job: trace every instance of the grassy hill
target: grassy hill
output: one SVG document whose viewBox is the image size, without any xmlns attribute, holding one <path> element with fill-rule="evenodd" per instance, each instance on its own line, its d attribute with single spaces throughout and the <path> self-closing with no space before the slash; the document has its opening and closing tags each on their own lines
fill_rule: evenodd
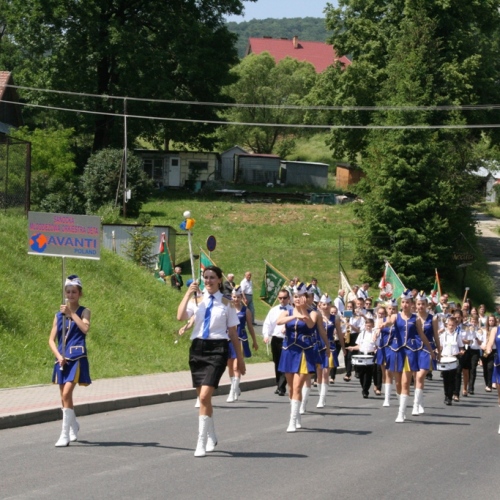
<svg viewBox="0 0 500 500">
<path fill-rule="evenodd" d="M 234 272 L 240 281 L 246 269 L 253 270 L 257 295 L 263 275 L 265 258 L 289 276 L 298 273 L 304 281 L 316 274 L 324 289 L 334 291 L 338 282 L 335 250 L 339 233 L 352 234 L 353 222 L 351 207 L 309 206 L 286 204 L 244 204 L 238 201 L 207 201 L 181 197 L 174 199 L 159 199 L 146 204 L 144 211 L 150 213 L 155 224 L 168 224 L 178 228 L 184 210 L 190 209 L 197 222 L 194 231 L 194 243 L 197 254 L 200 246 L 204 247 L 208 235 L 217 237 L 217 247 L 211 258 L 227 272 Z M 177 330 L 182 325 L 174 318 L 181 295 L 176 291 L 154 280 L 151 273 L 103 249 L 100 261 L 66 259 L 66 274 L 76 273 L 81 276 L 84 286 L 84 296 L 81 302 L 92 310 L 92 322 L 88 343 L 93 378 L 100 378 L 173 371 L 188 369 L 187 358 L 189 338 L 184 336 L 175 344 Z M 61 299 L 61 258 L 27 255 L 27 220 L 22 217 L 0 215 L 0 372 L 0 387 L 49 383 L 52 371 L 53 357 L 48 346 L 48 338 L 54 314 L 58 309 Z M 185 279 L 190 275 L 187 238 L 179 236 L 177 248 L 178 262 L 183 262 Z M 269 360 L 263 344 L 251 361 Z M 257 303 L 257 317 L 263 319 L 268 309 L 268 305 Z"/>
</svg>

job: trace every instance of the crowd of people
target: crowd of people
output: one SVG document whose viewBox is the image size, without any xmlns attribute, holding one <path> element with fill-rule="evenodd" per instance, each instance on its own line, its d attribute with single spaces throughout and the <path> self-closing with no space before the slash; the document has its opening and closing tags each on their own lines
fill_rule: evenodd
<svg viewBox="0 0 500 500">
<path fill-rule="evenodd" d="M 301 415 L 305 414 L 313 385 L 318 387 L 317 408 L 323 408 L 327 403 L 328 386 L 335 383 L 340 354 L 344 356 L 345 368 L 344 382 L 350 383 L 353 377 L 358 378 L 363 398 L 368 398 L 373 383 L 375 396 L 384 396 L 382 406 L 391 407 L 391 394 L 394 390 L 398 397 L 396 423 L 405 423 L 411 389 L 414 385 L 412 416 L 425 413 L 424 398 L 425 383 L 438 369 L 443 380 L 444 404 L 449 405 L 475 393 L 477 366 L 482 364 L 485 392 L 497 391 L 500 404 L 500 311 L 487 316 L 485 306 L 472 307 L 468 300 L 461 305 L 453 303 L 445 293 L 439 299 L 414 290 L 405 290 L 399 298 L 379 297 L 375 300 L 370 296 L 368 283 L 346 290 L 340 289 L 333 301 L 328 293 L 322 293 L 314 277 L 309 285 L 295 278 L 277 295 L 279 304 L 271 308 L 262 326 L 263 341 L 270 345 L 275 369 L 277 396 L 289 396 L 291 410 L 286 432 L 295 432 L 302 427 Z M 217 444 L 213 414 L 212 397 L 227 367 L 232 382 L 227 402 L 237 401 L 240 395 L 240 381 L 246 370 L 245 361 L 258 347 L 254 326 L 253 289 L 250 272 L 246 272 L 241 284 L 237 286 L 231 273 L 225 281 L 220 267 L 208 266 L 203 271 L 204 289 L 202 293 L 197 281 L 190 280 L 177 311 L 177 320 L 188 322 L 181 328 L 180 334 L 192 329 L 189 362 L 193 384 L 198 394 L 199 426 L 195 456 L 201 457 L 214 450 Z M 66 302 L 55 316 L 48 344 L 56 357 L 52 382 L 59 384 L 63 411 L 62 433 L 55 446 L 65 446 L 76 439 L 79 427 L 74 410 L 72 393 L 76 384 L 91 384 L 85 341 L 90 325 L 90 311 L 79 303 L 82 292 L 81 280 L 76 276 L 69 276 L 65 286 Z"/>
</svg>

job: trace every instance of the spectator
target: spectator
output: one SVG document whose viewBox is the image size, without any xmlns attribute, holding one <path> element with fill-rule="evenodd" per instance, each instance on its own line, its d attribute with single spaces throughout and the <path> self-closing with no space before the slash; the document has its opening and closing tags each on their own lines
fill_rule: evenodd
<svg viewBox="0 0 500 500">
<path fill-rule="evenodd" d="M 160 270 L 156 279 L 160 282 L 164 284 L 166 283 L 166 276 L 164 271 L 162 270 Z"/>
<path fill-rule="evenodd" d="M 255 312 L 253 300 L 253 284 L 251 280 L 252 275 L 250 271 L 245 272 L 245 277 L 240 284 L 241 288 L 246 300 L 247 306 L 250 311 L 252 315 L 252 324 L 256 326 L 255 317 Z"/>
<path fill-rule="evenodd" d="M 174 270 L 174 274 L 172 274 L 171 279 L 171 286 L 179 291 L 181 291 L 181 289 L 183 285 L 183 280 L 181 274 L 182 270 L 180 266 L 176 266 Z"/>
<path fill-rule="evenodd" d="M 229 298 L 231 297 L 233 289 L 234 289 L 236 285 L 234 281 L 234 274 L 230 273 L 227 275 L 227 279 L 223 284 L 223 295 Z"/>
</svg>

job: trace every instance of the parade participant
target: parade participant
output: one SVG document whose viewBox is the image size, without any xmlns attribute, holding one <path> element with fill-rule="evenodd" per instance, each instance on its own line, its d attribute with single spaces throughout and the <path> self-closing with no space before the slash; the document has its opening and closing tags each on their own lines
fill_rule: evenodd
<svg viewBox="0 0 500 500">
<path fill-rule="evenodd" d="M 387 369 L 389 345 L 391 337 L 391 332 L 392 326 L 384 326 L 386 319 L 397 313 L 397 300 L 392 300 L 387 302 L 387 307 L 378 307 L 377 312 L 377 316 L 375 319 L 375 334 L 377 341 L 377 364 L 381 367 L 384 393 L 384 400 L 383 407 L 390 407 L 390 397 L 392 386 L 392 373 Z"/>
<path fill-rule="evenodd" d="M 355 301 L 358 297 L 358 295 L 359 285 L 355 285 L 351 288 L 353 289 L 348 293 L 347 300 L 347 302 Z"/>
<path fill-rule="evenodd" d="M 368 296 L 369 283 L 364 282 L 362 285 L 357 291 L 357 298 L 363 299 L 364 300 L 368 299 L 369 295 Z"/>
<path fill-rule="evenodd" d="M 322 409 L 326 404 L 326 397 L 328 385 L 328 377 L 331 367 L 339 367 L 338 354 L 334 338 L 334 331 L 341 332 L 340 319 L 337 315 L 331 313 L 331 299 L 326 292 L 322 296 L 318 304 L 318 308 L 329 343 L 330 351 L 330 356 L 326 358 L 326 346 L 320 337 L 319 341 L 320 343 L 319 351 L 321 362 L 317 369 L 317 379 L 319 387 L 319 399 L 317 407 Z M 341 341 L 341 345 L 343 350 L 343 337 Z"/>
<path fill-rule="evenodd" d="M 314 351 L 314 344 L 313 333 L 318 322 L 319 318 L 317 311 L 308 311 L 306 297 L 306 287 L 302 282 L 294 287 L 293 302 L 293 311 L 282 311 L 277 321 L 277 325 L 286 325 L 286 335 L 283 344 L 283 351 L 278 369 L 286 374 L 289 389 L 291 408 L 290 421 L 286 432 L 295 432 L 297 428 L 301 428 L 301 424 L 299 411 L 302 399 L 302 388 L 310 374 L 316 372 L 316 355 Z M 324 340 L 327 346 L 325 355 L 330 356 L 328 341 L 325 334 Z"/>
<path fill-rule="evenodd" d="M 176 266 L 174 270 L 174 274 L 172 274 L 171 279 L 171 286 L 179 291 L 181 291 L 181 289 L 183 285 L 183 280 L 181 274 L 182 270 L 180 266 Z"/>
<path fill-rule="evenodd" d="M 195 300 L 191 297 L 199 292 L 198 283 L 193 282 L 189 287 L 177 310 L 177 320 L 182 321 L 188 320 L 191 316 L 195 316 L 195 323 L 191 337 L 192 343 L 190 349 L 189 361 L 193 383 L 200 399 L 198 440 L 194 455 L 199 458 L 214 450 L 217 443 L 213 418 L 212 398 L 214 391 L 218 386 L 227 364 L 228 354 L 228 339 L 230 339 L 237 356 L 237 367 L 242 376 L 246 373 L 245 364 L 237 334 L 237 326 L 239 322 L 234 305 L 222 295 L 222 270 L 215 266 L 208 266 L 203 270 L 204 290 L 203 300 Z"/>
<path fill-rule="evenodd" d="M 420 336 L 424 345 L 431 354 L 433 360 L 435 355 L 428 341 L 423 332 L 422 323 L 412 311 L 414 306 L 413 301 L 413 295 L 411 290 L 405 290 L 401 296 L 401 311 L 390 318 L 383 326 L 395 325 L 392 331 L 392 338 L 389 345 L 391 352 L 389 359 L 389 370 L 394 373 L 396 381 L 396 386 L 397 390 L 400 395 L 400 404 L 396 422 L 401 423 L 405 421 L 406 417 L 406 407 L 409 396 L 412 372 L 419 372 L 418 357 L 418 349 L 419 345 L 415 337 Z"/>
<path fill-rule="evenodd" d="M 489 339 L 493 332 L 497 330 L 497 324 L 495 316 L 491 315 L 487 319 L 487 325 L 481 339 L 481 346 L 480 346 L 483 351 L 483 355 L 481 359 L 483 370 L 483 375 L 485 383 L 485 388 L 486 392 L 492 392 L 492 379 L 494 363 L 494 357 L 496 346 L 496 344 L 492 344 L 492 351 L 486 354 L 486 348 Z"/>
<path fill-rule="evenodd" d="M 374 323 L 374 319 L 371 317 L 366 317 L 365 320 L 364 327 L 357 337 L 356 344 L 357 345 L 346 348 L 352 352 L 361 352 L 366 355 L 375 356 L 376 345 L 375 342 L 375 336 L 373 331 Z M 358 369 L 363 398 L 368 398 L 375 364 L 363 365 L 358 366 Z"/>
<path fill-rule="evenodd" d="M 334 304 L 337 309 L 338 313 L 342 316 L 344 312 L 345 308 L 345 302 L 344 300 L 345 292 L 343 289 L 339 289 L 338 292 L 338 296 L 334 299 Z"/>
<path fill-rule="evenodd" d="M 349 320 L 350 342 L 345 342 L 346 346 L 355 346 L 357 337 L 361 330 L 364 329 L 364 324 L 366 312 L 364 308 L 364 299 L 358 298 L 354 303 L 352 308 L 353 314 Z M 346 373 L 344 377 L 344 381 L 350 381 L 353 369 L 352 366 L 352 359 L 353 351 L 346 349 L 345 361 Z"/>
<path fill-rule="evenodd" d="M 313 300 L 316 305 L 319 301 L 322 294 L 322 293 L 318 285 L 318 281 L 314 276 L 311 280 L 310 290 L 313 294 Z"/>
<path fill-rule="evenodd" d="M 330 307 L 330 315 L 334 315 L 336 319 L 339 319 L 339 328 L 334 328 L 334 342 L 335 348 L 337 355 L 338 360 L 338 354 L 342 351 L 345 359 L 345 348 L 343 347 L 344 343 L 343 322 L 342 324 L 343 319 L 342 315 L 340 315 L 337 308 L 333 304 Z M 330 383 L 332 386 L 335 382 L 337 367 L 334 365 L 330 370 Z M 342 340 L 342 345 L 340 344 Z"/>
<path fill-rule="evenodd" d="M 492 328 L 491 331 L 486 348 L 486 354 L 489 355 L 494 353 L 494 366 L 492 376 L 492 380 L 496 385 L 497 389 L 498 401 L 499 408 L 500 406 L 500 360 L 498 355 L 500 347 L 500 328 L 497 327 L 496 329 Z M 500 427 L 499 425 L 498 433 L 500 434 Z"/>
<path fill-rule="evenodd" d="M 232 298 L 233 304 L 237 312 L 239 323 L 237 327 L 237 333 L 241 348 L 244 357 L 248 358 L 252 356 L 248 340 L 248 335 L 246 329 L 247 325 L 252 339 L 252 348 L 257 352 L 258 346 L 252 323 L 252 317 L 250 311 L 242 302 L 242 291 L 240 286 L 236 286 L 232 292 Z M 227 365 L 231 383 L 230 391 L 226 402 L 232 402 L 237 401 L 241 393 L 240 386 L 241 375 L 238 369 L 237 362 L 237 355 L 233 347 L 231 342 L 229 342 L 229 356 Z"/>
<path fill-rule="evenodd" d="M 246 271 L 244 276 L 246 277 L 241 281 L 240 285 L 245 298 L 246 304 L 252 315 L 252 324 L 255 325 L 255 312 L 253 300 L 253 283 L 251 279 L 252 275 L 250 271 Z"/>
<path fill-rule="evenodd" d="M 76 419 L 73 400 L 73 392 L 76 384 L 88 386 L 91 382 L 86 344 L 86 336 L 89 330 L 91 314 L 90 310 L 80 305 L 79 301 L 82 294 L 82 284 L 80 278 L 76 275 L 71 275 L 66 279 L 64 287 L 65 299 L 65 304 L 60 306 L 59 312 L 55 315 L 49 338 L 49 345 L 56 359 L 53 371 L 52 382 L 59 385 L 63 416 L 61 435 L 55 445 L 57 447 L 64 447 L 69 445 L 70 441 L 76 441 L 79 425 Z"/>
<path fill-rule="evenodd" d="M 479 326 L 482 328 L 486 327 L 487 323 L 486 309 L 484 304 L 480 304 L 478 309 L 479 321 Z"/>
<path fill-rule="evenodd" d="M 271 348 L 273 360 L 275 367 L 276 387 L 275 394 L 283 397 L 286 393 L 286 378 L 284 373 L 279 371 L 278 368 L 282 352 L 283 341 L 285 337 L 285 327 L 282 325 L 277 325 L 277 320 L 282 311 L 290 311 L 294 309 L 289 304 L 290 296 L 287 289 L 282 289 L 278 294 L 278 298 L 280 304 L 272 308 L 267 315 L 263 324 L 262 332 L 265 344 L 271 343 Z"/>
<path fill-rule="evenodd" d="M 470 319 L 470 326 L 472 342 L 469 346 L 470 367 L 470 371 L 469 384 L 467 390 L 470 395 L 474 395 L 474 390 L 477 370 L 477 366 L 479 361 L 480 355 L 480 344 L 483 338 L 482 329 L 480 325 L 480 321 L 479 316 L 472 315 Z"/>
<path fill-rule="evenodd" d="M 440 336 L 441 357 L 449 356 L 453 356 L 455 357 L 461 355 L 465 352 L 463 348 L 464 346 L 462 342 L 460 333 L 457 329 L 457 321 L 455 316 L 450 316 L 446 322 L 446 330 Z M 442 372 L 443 376 L 443 382 L 445 397 L 444 403 L 447 405 L 452 405 L 452 397 L 453 395 L 457 369 L 455 368 L 451 370 L 446 370 Z"/>
<path fill-rule="evenodd" d="M 456 376 L 455 387 L 453 396 L 453 400 L 457 402 L 461 399 L 459 397 L 461 390 L 462 376 L 463 374 L 464 387 L 463 396 L 467 397 L 467 389 L 469 381 L 469 356 L 468 349 L 471 342 L 469 331 L 466 324 L 463 321 L 463 310 L 458 308 L 453 311 L 453 315 L 455 318 L 457 323 L 456 327 L 463 343 L 465 353 L 459 359 L 459 365 L 456 372 Z"/>
<path fill-rule="evenodd" d="M 436 368 L 435 362 L 432 361 L 431 354 L 424 346 L 419 337 L 415 337 L 419 346 L 419 357 L 418 361 L 419 369 L 415 377 L 415 390 L 414 403 L 412 415 L 416 416 L 425 412 L 423 404 L 423 393 L 426 376 L 429 371 Z M 417 315 L 421 322 L 423 328 L 423 332 L 427 339 L 433 351 L 439 352 L 439 345 L 438 322 L 437 317 L 428 313 L 428 299 L 424 292 L 417 293 L 416 304 Z"/>
</svg>

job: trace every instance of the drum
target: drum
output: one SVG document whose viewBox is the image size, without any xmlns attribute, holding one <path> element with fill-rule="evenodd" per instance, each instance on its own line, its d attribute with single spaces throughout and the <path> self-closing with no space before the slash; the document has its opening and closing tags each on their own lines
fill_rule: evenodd
<svg viewBox="0 0 500 500">
<path fill-rule="evenodd" d="M 358 366 L 362 366 L 373 365 L 374 363 L 374 356 L 373 354 L 370 354 L 366 355 L 353 355 L 352 358 L 352 364 Z"/>
<path fill-rule="evenodd" d="M 458 361 L 456 357 L 454 356 L 443 356 L 440 361 L 437 362 L 437 368 L 435 368 L 439 371 L 445 371 L 452 370 L 458 368 Z"/>
</svg>

